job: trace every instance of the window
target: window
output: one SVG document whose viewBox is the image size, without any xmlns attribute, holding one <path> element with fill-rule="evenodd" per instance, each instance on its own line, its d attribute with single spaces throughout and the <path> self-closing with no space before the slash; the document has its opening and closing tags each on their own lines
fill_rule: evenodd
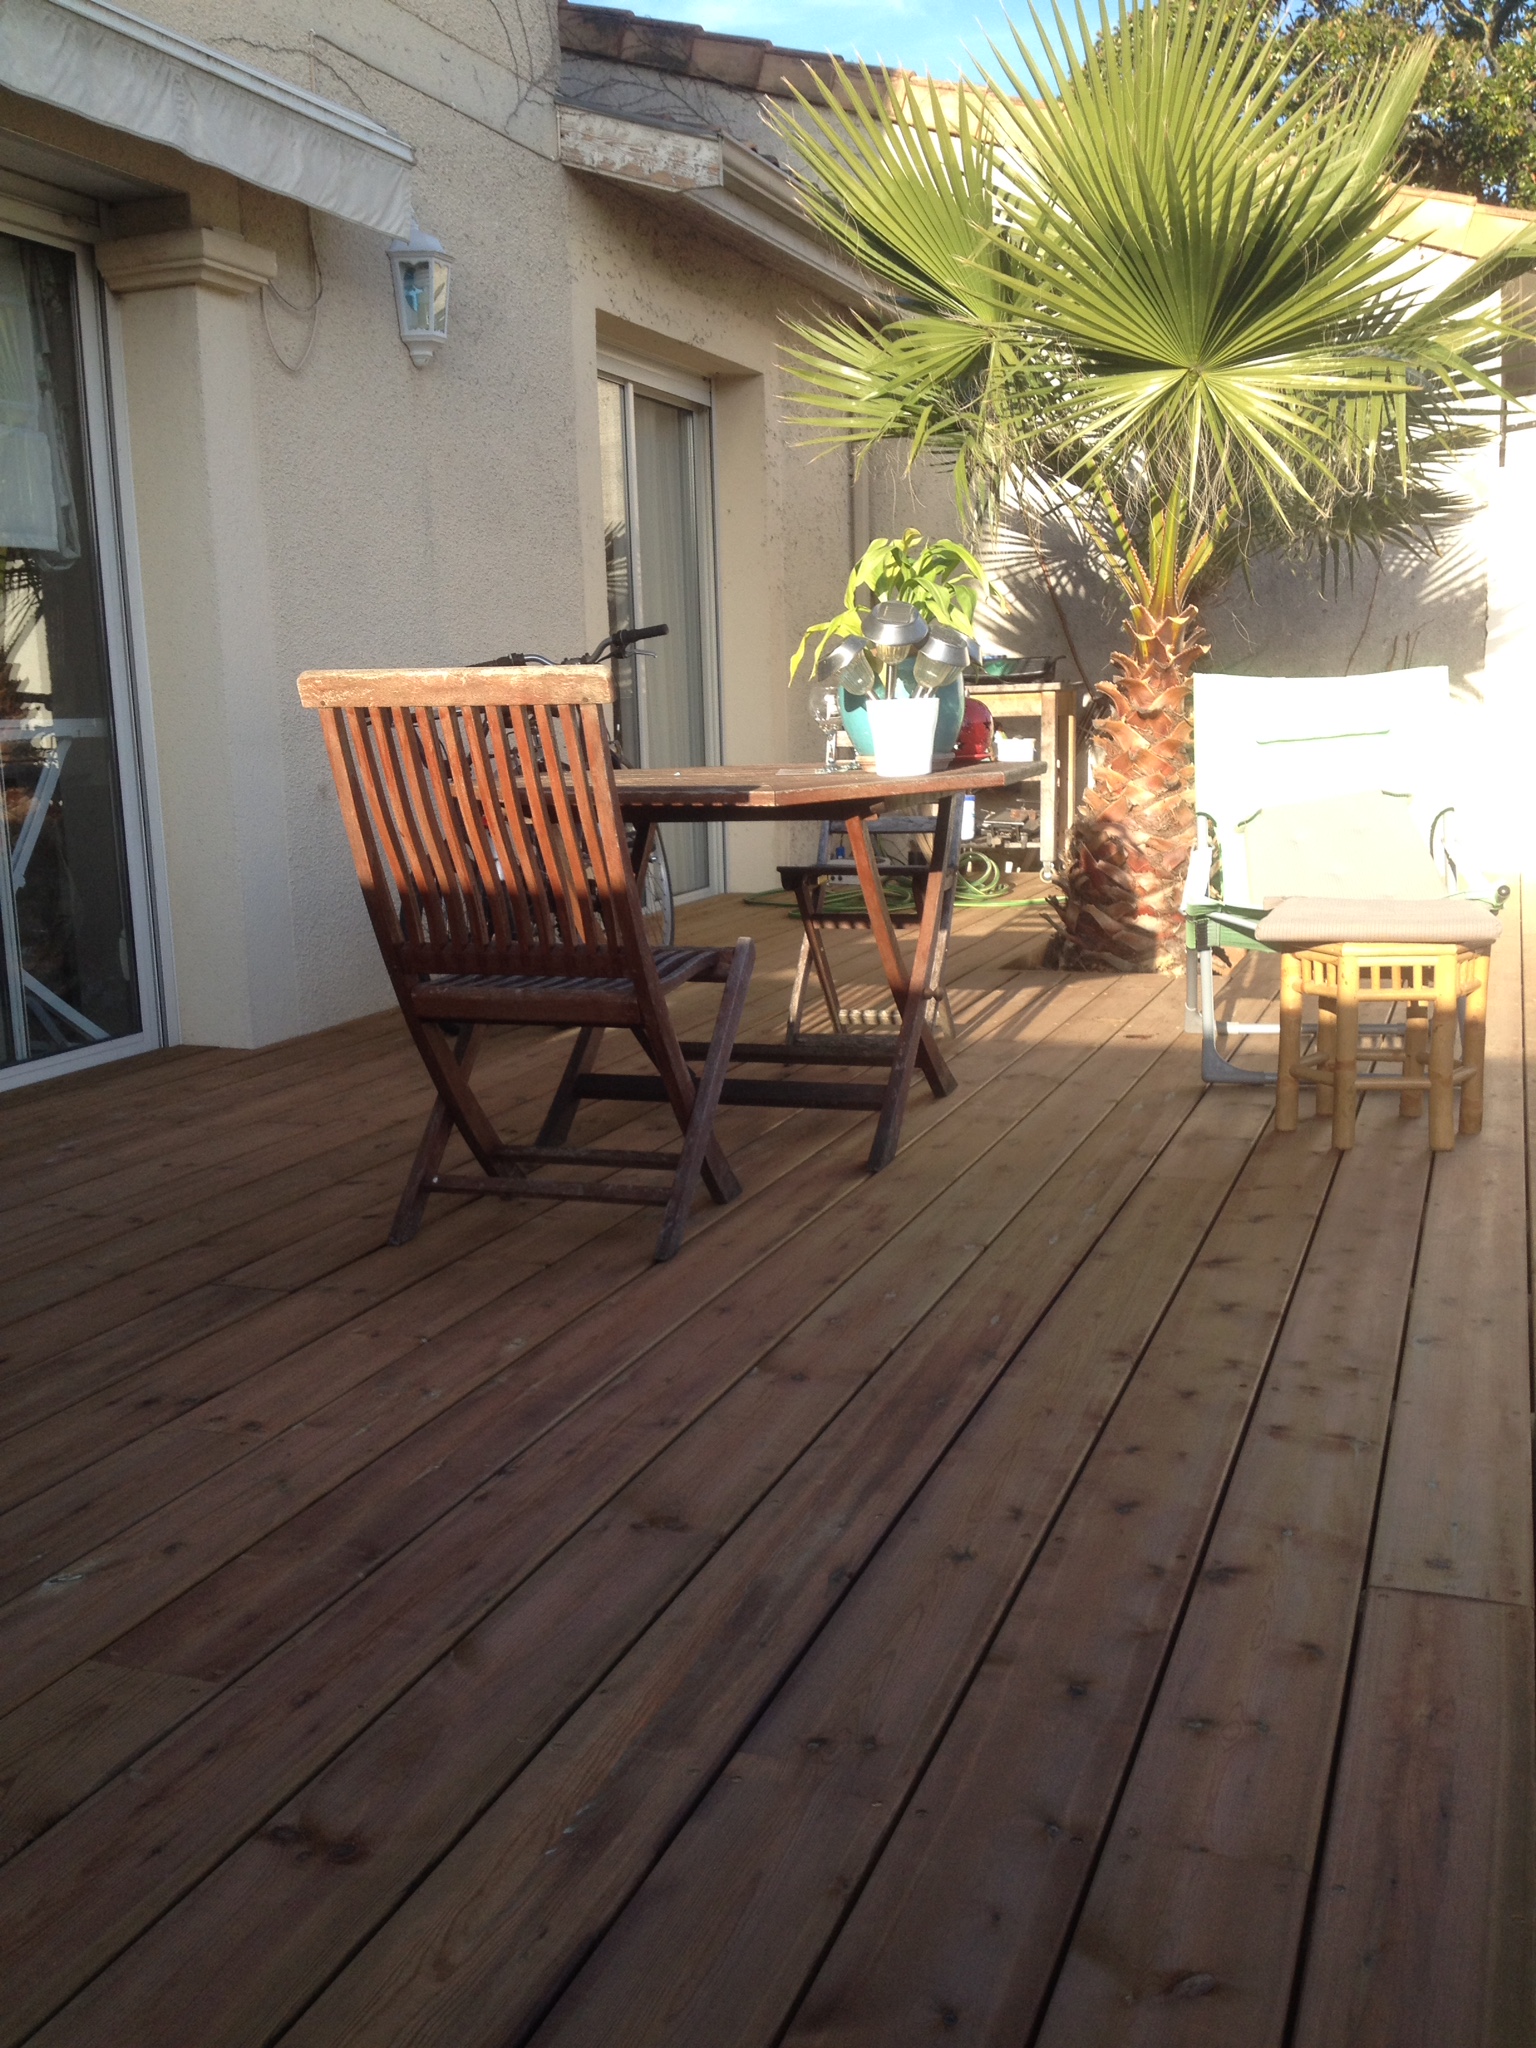
<svg viewBox="0 0 1536 2048">
<path fill-rule="evenodd" d="M 609 629 L 666 623 L 669 636 L 640 648 L 619 670 L 618 741 L 631 763 L 647 768 L 704 765 L 719 759 L 711 482 L 711 420 L 708 386 L 696 380 L 603 358 L 600 362 L 599 417 Z M 719 828 L 691 824 L 662 828 L 674 890 L 680 896 L 705 893 L 720 886 Z"/>
<path fill-rule="evenodd" d="M 102 548 L 103 511 L 111 528 L 98 331 L 80 308 L 94 309 L 89 267 L 73 250 L 0 232 L 0 1086 L 148 1043 L 142 978 L 148 938 L 137 783 L 127 717 L 104 577 L 115 579 L 115 551 Z"/>
</svg>

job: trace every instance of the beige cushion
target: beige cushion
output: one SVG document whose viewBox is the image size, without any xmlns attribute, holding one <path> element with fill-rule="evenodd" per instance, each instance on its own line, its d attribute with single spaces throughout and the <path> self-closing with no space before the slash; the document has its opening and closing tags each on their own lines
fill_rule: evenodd
<svg viewBox="0 0 1536 2048">
<path fill-rule="evenodd" d="M 1266 902 L 1289 897 L 1414 898 L 1443 899 L 1446 887 L 1414 818 L 1410 800 L 1379 789 L 1263 809 L 1243 825 L 1251 901 Z"/>
<path fill-rule="evenodd" d="M 1454 944 L 1476 949 L 1490 948 L 1501 932 L 1500 921 L 1485 907 L 1460 898 L 1443 898 L 1438 901 L 1301 896 L 1285 898 L 1256 925 L 1255 935 L 1262 944 L 1282 947 L 1351 941 L 1387 943 Z"/>
</svg>

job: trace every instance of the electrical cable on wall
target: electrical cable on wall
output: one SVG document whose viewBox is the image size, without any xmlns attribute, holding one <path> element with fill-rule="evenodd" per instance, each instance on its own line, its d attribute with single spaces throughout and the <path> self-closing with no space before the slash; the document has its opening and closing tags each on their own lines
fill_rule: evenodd
<svg viewBox="0 0 1536 2048">
<path fill-rule="evenodd" d="M 264 324 L 273 353 L 285 371 L 297 376 L 303 369 L 313 348 L 318 328 L 318 311 L 326 289 L 314 234 L 312 210 L 306 209 L 305 218 L 310 254 L 315 280 L 314 296 L 306 305 L 288 298 L 274 283 L 263 284 L 260 294 Z M 290 362 L 284 354 L 273 331 L 270 316 L 269 294 L 287 311 L 297 318 L 310 317 L 309 333 L 297 360 Z"/>
</svg>

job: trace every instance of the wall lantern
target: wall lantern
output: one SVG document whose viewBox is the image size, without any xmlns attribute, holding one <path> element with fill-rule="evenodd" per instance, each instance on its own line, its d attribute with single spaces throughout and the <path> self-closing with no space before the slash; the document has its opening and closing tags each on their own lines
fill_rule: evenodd
<svg viewBox="0 0 1536 2048">
<path fill-rule="evenodd" d="M 447 338 L 450 275 L 452 259 L 439 240 L 413 223 L 409 239 L 393 242 L 388 247 L 401 338 L 415 366 L 427 368 Z"/>
</svg>

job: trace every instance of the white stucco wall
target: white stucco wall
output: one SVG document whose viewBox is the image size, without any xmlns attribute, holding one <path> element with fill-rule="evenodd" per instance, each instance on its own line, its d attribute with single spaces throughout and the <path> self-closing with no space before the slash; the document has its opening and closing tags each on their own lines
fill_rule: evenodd
<svg viewBox="0 0 1536 2048">
<path fill-rule="evenodd" d="M 778 351 L 785 311 L 807 308 L 806 290 L 657 202 L 571 174 L 556 161 L 554 0 L 155 0 L 156 19 L 380 119 L 412 143 L 417 214 L 455 256 L 450 341 L 430 371 L 414 369 L 398 340 L 383 236 L 303 209 L 135 141 L 38 108 L 0 104 L 0 122 L 190 196 L 171 211 L 277 253 L 275 293 L 228 297 L 202 288 L 144 291 L 119 301 L 147 661 L 169 882 L 166 902 L 178 971 L 181 1036 L 198 1043 L 257 1044 L 381 1007 L 389 998 L 346 848 L 317 721 L 299 707 L 293 681 L 303 668 L 476 661 L 513 645 L 564 653 L 604 632 L 595 358 L 601 335 L 635 355 L 687 365 L 715 381 L 723 749 L 729 760 L 820 758 L 821 741 L 785 684 L 788 655 L 805 621 L 834 607 L 847 569 L 852 524 L 847 459 L 812 460 L 785 429 Z M 731 831 L 727 886 L 771 886 L 791 835 L 767 826 Z M 128 233 L 164 226 L 151 210 Z"/>
<path fill-rule="evenodd" d="M 1536 808 L 1523 777 L 1524 734 L 1536 711 L 1536 581 L 1530 571 L 1530 537 L 1536 530 L 1536 415 L 1511 410 L 1510 430 L 1462 459 L 1459 482 L 1469 513 L 1426 554 L 1393 549 L 1324 580 L 1315 562 L 1262 558 L 1203 601 L 1202 614 L 1212 647 L 1208 666 L 1218 672 L 1303 676 L 1370 673 L 1420 665 L 1446 665 L 1455 695 L 1459 837 L 1494 875 L 1536 864 Z M 1044 535 L 1052 595 L 1030 550 L 1015 544 L 1003 575 L 1004 604 L 986 621 L 989 641 L 1010 653 L 1059 655 L 1061 674 L 1092 681 L 1112 674 L 1111 653 L 1123 645 L 1124 600 L 1105 575 L 1060 532 Z M 892 448 L 870 458 L 857 497 L 861 540 L 914 525 L 931 534 L 958 531 L 951 475 L 934 462 L 908 468 L 904 450 Z M 1442 278 L 1465 265 L 1443 257 L 1432 274 Z"/>
</svg>

